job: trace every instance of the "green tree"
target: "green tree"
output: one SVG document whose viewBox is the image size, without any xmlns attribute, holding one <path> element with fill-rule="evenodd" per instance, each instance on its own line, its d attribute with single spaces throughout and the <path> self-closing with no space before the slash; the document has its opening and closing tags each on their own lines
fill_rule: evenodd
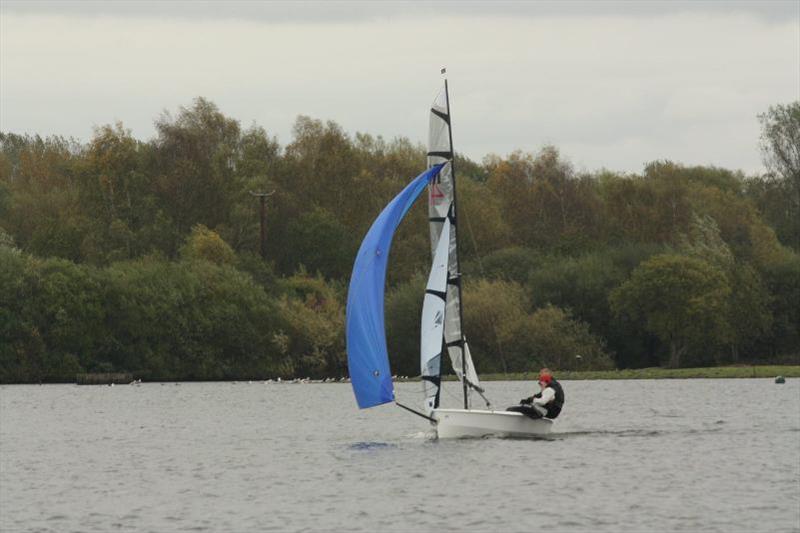
<svg viewBox="0 0 800 533">
<path fill-rule="evenodd" d="M 720 230 L 714 218 L 708 215 L 700 216 L 694 214 L 688 233 L 678 235 L 677 248 L 681 254 L 705 260 L 719 268 L 725 270 L 732 268 L 735 260 L 730 247 L 722 238 Z"/>
<path fill-rule="evenodd" d="M 353 235 L 334 214 L 322 208 L 315 208 L 301 215 L 289 223 L 287 230 L 287 238 L 291 245 L 284 248 L 282 261 L 284 271 L 295 270 L 302 264 L 309 272 L 318 272 L 329 278 L 343 279 L 350 274 L 358 244 Z"/>
<path fill-rule="evenodd" d="M 250 276 L 226 265 L 219 265 L 206 261 L 172 262 L 149 259 L 113 264 L 105 271 L 108 294 L 106 301 L 107 322 L 113 333 L 113 343 L 96 357 L 115 369 L 140 372 L 150 379 L 233 379 L 267 377 L 280 371 L 281 357 L 270 341 L 281 325 L 277 305 Z"/>
<path fill-rule="evenodd" d="M 771 329 L 764 344 L 765 352 L 773 356 L 793 356 L 795 362 L 800 354 L 800 298 L 800 254 L 790 252 L 783 260 L 766 266 L 763 272 L 763 278 L 770 295 L 769 307 L 773 318 Z"/>
<path fill-rule="evenodd" d="M 746 263 L 736 260 L 730 246 L 722 239 L 720 230 L 713 217 L 706 215 L 702 217 L 695 215 L 688 235 L 680 235 L 678 242 L 678 250 L 686 255 L 708 262 L 721 270 L 726 276 L 731 292 L 729 297 L 727 321 L 730 327 L 730 360 L 735 363 L 739 361 L 742 351 L 752 351 L 755 344 L 769 329 L 772 322 L 772 316 L 769 308 L 770 296 L 758 272 Z M 717 363 L 722 362 L 722 357 L 717 357 Z"/>
<path fill-rule="evenodd" d="M 420 374 L 420 324 L 426 279 L 419 273 L 406 281 L 398 284 L 387 292 L 385 302 L 385 322 L 388 350 L 392 369 L 398 374 L 415 376 Z M 445 362 L 444 373 L 450 373 L 449 363 Z"/>
<path fill-rule="evenodd" d="M 281 352 L 284 363 L 282 368 L 291 375 L 319 377 L 327 375 L 344 375 L 346 371 L 346 358 L 344 344 L 344 307 L 334 287 L 328 284 L 320 277 L 312 277 L 301 271 L 284 281 L 284 293 L 277 304 L 282 326 L 273 334 L 271 342 Z"/>
<path fill-rule="evenodd" d="M 766 113 L 759 115 L 762 127 L 761 143 L 765 161 L 768 169 L 772 172 L 794 182 L 795 186 L 800 190 L 800 101 L 796 101 L 789 104 L 772 106 Z"/>
<path fill-rule="evenodd" d="M 43 356 L 46 350 L 44 341 L 31 314 L 30 302 L 32 259 L 21 251 L 3 243 L 0 247 L 0 383 L 28 382 L 43 379 L 46 371 L 43 365 Z"/>
<path fill-rule="evenodd" d="M 272 230 L 276 222 L 271 215 L 277 202 L 284 200 L 285 192 L 279 190 L 275 178 L 281 171 L 283 165 L 280 146 L 274 137 L 270 137 L 264 129 L 255 125 L 243 132 L 240 140 L 235 166 L 236 186 L 231 189 L 231 206 L 224 221 L 214 228 L 237 252 L 244 250 L 260 252 L 260 201 L 252 196 L 251 192 L 279 193 L 267 199 L 267 242 L 278 245 Z"/>
<path fill-rule="evenodd" d="M 294 140 L 285 149 L 286 172 L 280 178 L 282 187 L 293 195 L 302 208 L 317 206 L 341 215 L 341 220 L 347 225 L 350 221 L 352 216 L 362 211 L 363 193 L 371 190 L 356 186 L 354 180 L 360 174 L 359 163 L 352 141 L 339 125 L 331 121 L 324 124 L 320 121 L 307 117 L 299 116 L 294 126 Z"/>
<path fill-rule="evenodd" d="M 569 313 L 557 307 L 547 306 L 517 321 L 505 320 L 499 324 L 499 336 L 516 371 L 532 371 L 545 366 L 560 370 L 592 369 L 597 370 L 606 370 L 614 367 L 612 359 L 606 351 L 605 344 L 601 339 L 591 333 L 587 324 L 571 317 Z"/>
<path fill-rule="evenodd" d="M 800 250 L 800 218 L 797 214 L 794 197 L 795 192 L 791 181 L 782 178 L 771 174 L 760 176 L 752 177 L 745 182 L 746 194 L 758 211 L 760 217 L 771 227 L 782 244 L 789 246 L 796 251 Z"/>
<path fill-rule="evenodd" d="M 729 334 L 729 328 L 726 321 L 728 300 L 731 290 L 722 271 L 699 259 L 674 255 L 660 255 L 647 260 L 634 270 L 630 278 L 609 295 L 612 310 L 618 318 L 628 317 L 644 325 L 645 329 L 654 334 L 669 347 L 669 367 L 676 368 L 680 366 L 682 358 L 691 347 L 706 346 L 716 346 L 724 342 Z"/>
<path fill-rule="evenodd" d="M 530 272 L 546 260 L 546 257 L 530 248 L 519 246 L 511 246 L 494 251 L 469 262 L 463 267 L 464 271 L 475 277 L 485 277 L 489 279 L 512 281 L 522 284 L 526 283 Z"/>
<path fill-rule="evenodd" d="M 510 372 L 524 369 L 530 362 L 525 346 L 508 347 L 505 341 L 514 338 L 500 327 L 504 324 L 520 325 L 529 314 L 530 302 L 523 287 L 517 283 L 508 281 L 477 279 L 468 281 L 465 285 L 463 293 L 463 328 L 469 342 L 472 356 L 477 368 L 482 372 Z"/>
<path fill-rule="evenodd" d="M 94 355 L 104 348 L 108 340 L 104 304 L 105 290 L 94 269 L 76 265 L 63 259 L 35 259 L 7 246 L 0 246 L 0 325 L 0 361 L 0 381 L 55 381 L 74 380 L 76 373 L 92 368 Z"/>
<path fill-rule="evenodd" d="M 735 265 L 729 272 L 729 285 L 732 289 L 729 299 L 727 319 L 730 327 L 730 354 L 731 362 L 738 363 L 743 352 L 752 358 L 761 355 L 756 352 L 758 344 L 769 332 L 773 322 L 773 318 L 771 306 L 772 298 L 759 273 L 749 265 Z"/>
<path fill-rule="evenodd" d="M 604 339 L 618 366 L 622 368 L 647 366 L 654 364 L 651 346 L 651 335 L 633 324 L 622 324 L 614 320 L 608 300 L 608 293 L 621 284 L 642 261 L 664 249 L 656 245 L 630 244 L 624 246 L 612 247 L 590 252 L 577 257 L 550 256 L 530 271 L 525 286 L 534 306 L 541 308 L 551 305 L 568 310 L 574 318 L 587 323 L 592 333 Z"/>
<path fill-rule="evenodd" d="M 165 112 L 156 122 L 157 138 L 154 143 L 153 173 L 160 208 L 173 223 L 178 235 L 185 235 L 193 225 L 200 223 L 213 228 L 228 221 L 234 201 L 243 185 L 235 169 L 239 161 L 241 132 L 238 122 L 223 115 L 213 103 L 203 98 L 196 98 L 191 108 L 181 108 L 176 118 Z M 170 254 L 176 253 L 179 242 L 174 242 Z"/>
<path fill-rule="evenodd" d="M 279 291 L 279 278 L 276 274 L 274 264 L 266 261 L 259 255 L 247 251 L 237 254 L 236 259 L 236 268 L 250 275 L 256 283 L 263 287 L 266 293 L 270 295 L 276 295 Z"/>
<path fill-rule="evenodd" d="M 765 184 L 767 189 L 776 189 L 780 192 L 771 198 L 766 211 L 768 218 L 773 221 L 781 239 L 796 250 L 800 249 L 800 100 L 789 104 L 772 106 L 766 113 L 759 115 L 762 127 L 761 145 L 764 161 L 769 173 Z"/>
</svg>

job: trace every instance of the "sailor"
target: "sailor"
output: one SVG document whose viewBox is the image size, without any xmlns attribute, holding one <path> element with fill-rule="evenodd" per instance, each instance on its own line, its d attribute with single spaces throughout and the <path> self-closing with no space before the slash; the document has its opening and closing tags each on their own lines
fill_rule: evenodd
<svg viewBox="0 0 800 533">
<path fill-rule="evenodd" d="M 552 419 L 556 418 L 560 414 L 564 401 L 564 393 L 560 384 L 553 376 L 549 369 L 545 368 L 540 371 L 538 382 L 541 391 L 531 397 L 520 400 L 520 405 L 509 407 L 506 411 L 520 412 L 534 419 L 544 417 Z"/>
</svg>

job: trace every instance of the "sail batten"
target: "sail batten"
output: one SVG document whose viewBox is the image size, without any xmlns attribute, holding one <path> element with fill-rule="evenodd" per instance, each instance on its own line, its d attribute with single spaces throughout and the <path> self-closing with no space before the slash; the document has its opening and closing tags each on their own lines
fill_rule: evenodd
<svg viewBox="0 0 800 533">
<path fill-rule="evenodd" d="M 366 408 L 394 401 L 394 391 L 387 350 L 384 322 L 384 299 L 385 279 L 389 252 L 395 231 L 407 212 L 428 184 L 441 171 L 442 165 L 437 165 L 420 174 L 384 208 L 369 230 L 363 241 L 356 257 L 348 291 L 346 325 L 346 337 L 349 374 L 356 399 L 360 408 Z"/>
</svg>

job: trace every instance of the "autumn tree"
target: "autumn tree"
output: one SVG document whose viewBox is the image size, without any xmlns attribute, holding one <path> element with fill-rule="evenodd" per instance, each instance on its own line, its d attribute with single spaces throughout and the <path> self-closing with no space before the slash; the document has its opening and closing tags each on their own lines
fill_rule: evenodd
<svg viewBox="0 0 800 533">
<path fill-rule="evenodd" d="M 592 236 L 597 236 L 600 227 L 597 223 L 600 205 L 592 180 L 576 177 L 570 163 L 562 158 L 555 147 L 547 146 L 535 155 L 518 151 L 504 159 L 494 156 L 487 157 L 484 162 L 489 172 L 487 184 L 490 192 L 501 201 L 503 216 L 517 240 L 516 244 L 539 248 L 569 250 L 585 245 Z"/>
<path fill-rule="evenodd" d="M 151 250 L 155 245 L 150 239 L 150 232 L 141 230 L 153 222 L 154 217 L 152 184 L 144 166 L 149 147 L 133 138 L 130 132 L 119 122 L 112 126 L 107 125 L 95 129 L 94 135 L 88 146 L 80 165 L 79 186 L 82 210 L 87 213 L 88 224 L 81 245 L 82 259 L 95 263 L 134 258 Z"/>
<path fill-rule="evenodd" d="M 193 228 L 184 245 L 181 249 L 181 256 L 185 259 L 193 260 L 202 259 L 220 265 L 226 264 L 230 265 L 234 263 L 236 258 L 235 253 L 231 247 L 215 232 L 201 224 L 197 224 Z"/>
<path fill-rule="evenodd" d="M 531 309 L 531 302 L 523 287 L 515 282 L 479 280 L 467 284 L 464 293 L 464 328 L 471 346 L 471 352 L 477 367 L 484 372 L 512 372 L 529 371 L 546 365 L 559 369 L 607 369 L 613 367 L 613 363 L 601 338 L 590 332 L 588 324 L 572 316 L 568 311 L 549 305 L 536 309 Z"/>
<path fill-rule="evenodd" d="M 38 136 L 17 135 L 0 133 L 0 188 L 4 189 L 7 202 L 0 223 L 14 238 L 20 248 L 43 257 L 60 257 L 78 261 L 81 256 L 81 241 L 87 219 L 81 209 L 76 178 L 77 166 L 81 157 L 82 148 L 76 141 L 57 136 L 42 138 Z"/>
</svg>

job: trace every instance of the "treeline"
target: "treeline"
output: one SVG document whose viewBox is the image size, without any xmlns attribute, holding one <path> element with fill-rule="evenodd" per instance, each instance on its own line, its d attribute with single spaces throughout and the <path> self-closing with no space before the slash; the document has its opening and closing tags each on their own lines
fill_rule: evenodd
<svg viewBox="0 0 800 533">
<path fill-rule="evenodd" d="M 128 371 L 149 379 L 213 379 L 345 375 L 346 363 L 343 328 L 347 281 L 360 240 L 383 205 L 424 167 L 425 149 L 404 139 L 387 140 L 364 134 L 349 135 L 336 124 L 298 117 L 290 144 L 282 146 L 260 126 L 244 129 L 207 100 L 199 99 L 173 116 L 166 113 L 156 121 L 156 138 L 143 143 L 120 124 L 98 128 L 88 145 L 62 138 L 0 134 L 0 382 L 72 380 L 77 372 Z M 706 365 L 760 361 L 797 361 L 800 339 L 800 102 L 772 108 L 762 116 L 762 145 L 769 172 L 757 177 L 715 167 L 686 167 L 666 161 L 652 162 L 638 176 L 607 171 L 578 172 L 552 147 L 473 161 L 457 156 L 462 263 L 465 279 L 465 329 L 479 370 L 489 372 L 524 371 L 544 364 L 558 369 Z M 424 201 L 410 212 L 393 243 L 386 304 L 387 330 L 394 369 L 401 374 L 418 375 L 418 338 L 421 301 L 430 258 Z M 259 204 L 251 192 L 274 192 L 267 200 L 267 248 L 260 257 Z"/>
</svg>

